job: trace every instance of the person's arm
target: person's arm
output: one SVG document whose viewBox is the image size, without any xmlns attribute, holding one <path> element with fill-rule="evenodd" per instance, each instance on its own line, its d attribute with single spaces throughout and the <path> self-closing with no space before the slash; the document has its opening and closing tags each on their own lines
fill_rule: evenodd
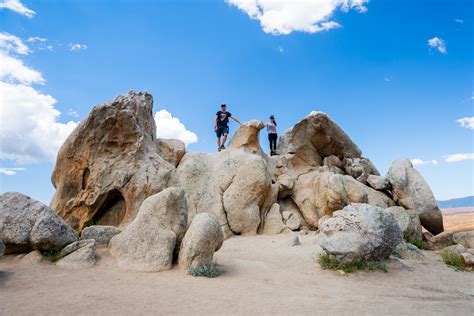
<svg viewBox="0 0 474 316">
<path fill-rule="evenodd" d="M 235 117 L 236 116 L 231 115 L 231 118 L 235 121 L 241 125 L 243 124 Z"/>
<path fill-rule="evenodd" d="M 214 121 L 215 128 L 214 126 L 215 130 L 217 130 L 218 120 L 218 115 L 216 113 L 215 119 L 215 123 Z"/>
</svg>

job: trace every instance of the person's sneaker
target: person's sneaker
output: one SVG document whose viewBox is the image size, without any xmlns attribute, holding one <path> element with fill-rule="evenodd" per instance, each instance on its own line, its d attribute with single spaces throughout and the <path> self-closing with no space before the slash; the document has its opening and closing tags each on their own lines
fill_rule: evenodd
<svg viewBox="0 0 474 316">
<path fill-rule="evenodd" d="M 221 147 L 219 147 L 218 150 L 219 153 L 221 151 Z"/>
<path fill-rule="evenodd" d="M 222 144 L 220 149 L 222 150 L 225 150 L 227 148 L 223 145 Z"/>
</svg>

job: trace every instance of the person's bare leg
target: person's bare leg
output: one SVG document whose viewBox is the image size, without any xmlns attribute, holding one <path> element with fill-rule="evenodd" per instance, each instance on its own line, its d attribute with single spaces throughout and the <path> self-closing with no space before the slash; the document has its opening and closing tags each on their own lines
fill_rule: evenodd
<svg viewBox="0 0 474 316">
<path fill-rule="evenodd" d="M 221 140 L 219 136 L 217 139 L 218 150 L 221 146 L 220 143 L 221 145 Z"/>
<path fill-rule="evenodd" d="M 226 146 L 225 145 L 227 138 L 227 134 L 225 134 L 223 135 L 222 146 Z"/>
</svg>

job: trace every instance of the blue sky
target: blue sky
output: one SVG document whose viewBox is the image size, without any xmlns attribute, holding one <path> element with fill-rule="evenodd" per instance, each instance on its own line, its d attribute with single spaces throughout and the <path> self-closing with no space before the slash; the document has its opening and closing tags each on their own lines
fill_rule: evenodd
<svg viewBox="0 0 474 316">
<path fill-rule="evenodd" d="M 280 133 L 314 110 L 326 112 L 344 129 L 384 174 L 393 160 L 402 157 L 423 160 L 416 167 L 429 182 L 438 200 L 474 195 L 473 49 L 472 0 L 419 1 L 397 0 L 339 0 L 340 4 L 319 7 L 308 2 L 308 7 L 293 8 L 289 0 L 263 0 L 255 7 L 256 0 L 144 1 L 30 1 L 6 0 L 0 12 L 0 30 L 4 43 L 16 43 L 16 49 L 2 44 L 4 69 L 0 69 L 0 80 L 5 83 L 0 94 L 2 128 L 0 166 L 0 191 L 21 191 L 48 204 L 54 192 L 50 179 L 58 143 L 93 107 L 131 89 L 148 91 L 154 95 L 155 112 L 164 109 L 186 126 L 176 126 L 176 121 L 169 120 L 162 125 L 191 141 L 190 132 L 197 135 L 198 141 L 187 146 L 189 151 L 214 151 L 213 117 L 222 102 L 227 103 L 231 112 L 241 120 L 259 119 L 266 120 L 270 114 L 276 115 Z M 40 75 L 40 79 L 19 69 L 4 65 L 13 58 Z M 22 52 L 13 36 L 29 49 Z M 23 117 L 33 117 L 33 125 L 26 124 Z M 267 148 L 267 141 L 262 134 L 262 147 Z M 316 1 L 324 4 L 338 1 Z"/>
</svg>

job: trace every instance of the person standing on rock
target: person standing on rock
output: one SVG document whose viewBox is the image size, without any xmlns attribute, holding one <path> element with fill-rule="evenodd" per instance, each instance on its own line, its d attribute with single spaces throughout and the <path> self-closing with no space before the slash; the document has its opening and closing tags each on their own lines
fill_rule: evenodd
<svg viewBox="0 0 474 316">
<path fill-rule="evenodd" d="M 229 131 L 229 125 L 228 127 L 229 117 L 241 125 L 243 124 L 234 116 L 229 112 L 227 110 L 226 104 L 221 104 L 221 110 L 216 113 L 215 122 L 215 130 L 217 137 L 217 141 L 218 151 L 225 149 L 225 145 Z M 222 144 L 221 141 L 221 136 L 222 137 Z"/>
<path fill-rule="evenodd" d="M 270 155 L 272 156 L 276 154 L 277 138 L 278 138 L 277 131 L 276 127 L 277 125 L 274 115 L 270 115 L 270 121 L 266 124 L 268 135 L 269 142 L 270 146 Z"/>
</svg>

